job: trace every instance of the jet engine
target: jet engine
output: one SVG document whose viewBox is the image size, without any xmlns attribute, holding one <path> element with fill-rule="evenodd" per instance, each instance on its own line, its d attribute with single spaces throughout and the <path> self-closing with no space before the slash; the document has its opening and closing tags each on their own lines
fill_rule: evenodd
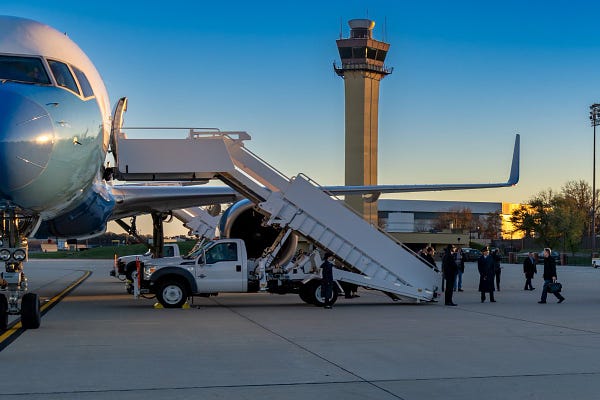
<svg viewBox="0 0 600 400">
<path fill-rule="evenodd" d="M 264 250 L 271 246 L 281 231 L 282 230 L 272 226 L 263 225 L 265 215 L 259 212 L 255 205 L 250 200 L 244 199 L 230 206 L 223 214 L 220 220 L 219 229 L 221 237 L 226 238 L 236 238 L 244 240 L 249 258 L 257 258 L 261 256 Z M 294 233 L 289 235 L 275 259 L 275 263 L 284 264 L 288 262 L 293 256 L 296 250 L 298 243 L 298 236 Z"/>
</svg>

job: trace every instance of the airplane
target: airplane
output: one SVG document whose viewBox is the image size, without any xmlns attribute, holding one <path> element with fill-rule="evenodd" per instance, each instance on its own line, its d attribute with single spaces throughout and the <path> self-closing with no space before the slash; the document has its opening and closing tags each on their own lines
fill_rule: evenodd
<svg viewBox="0 0 600 400">
<path fill-rule="evenodd" d="M 117 141 L 127 103 L 126 98 L 120 99 L 111 114 L 109 97 L 101 76 L 85 53 L 66 35 L 47 25 L 25 18 L 0 15 L 0 213 L 2 220 L 0 227 L 0 261 L 6 265 L 0 276 L 0 289 L 8 292 L 8 298 L 0 292 L 0 331 L 7 329 L 8 315 L 20 315 L 22 326 L 27 329 L 37 329 L 41 321 L 38 295 L 27 291 L 27 281 L 23 269 L 27 256 L 27 238 L 82 238 L 102 234 L 109 220 L 120 221 L 122 226 L 131 229 L 121 219 L 150 213 L 155 224 L 153 235 L 162 237 L 161 220 L 172 210 L 223 203 L 234 203 L 226 217 L 245 221 L 244 230 L 252 232 L 254 237 L 262 237 L 264 241 L 246 246 L 264 248 L 265 228 L 259 223 L 264 216 L 257 214 L 251 203 L 230 187 L 214 187 L 198 185 L 176 186 L 118 184 L 109 179 L 104 165 L 109 147 L 117 157 Z M 472 184 L 349 186 L 322 187 L 331 195 L 358 194 L 371 196 L 371 201 L 384 193 L 470 189 L 514 186 L 519 180 L 519 135 L 516 135 L 510 178 L 502 183 Z"/>
</svg>

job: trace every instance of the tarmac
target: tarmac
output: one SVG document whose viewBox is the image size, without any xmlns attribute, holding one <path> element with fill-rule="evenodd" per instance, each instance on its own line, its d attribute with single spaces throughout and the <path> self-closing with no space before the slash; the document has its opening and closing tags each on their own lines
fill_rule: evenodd
<svg viewBox="0 0 600 400">
<path fill-rule="evenodd" d="M 135 300 L 125 293 L 123 282 L 109 276 L 112 260 L 33 260 L 26 265 L 31 290 L 41 295 L 45 306 L 41 329 L 21 331 L 18 324 L 0 340 L 0 399 L 318 399 L 598 399 L 600 395 L 600 290 L 600 270 L 589 267 L 558 266 L 558 273 L 566 301 L 559 305 L 551 294 L 547 304 L 538 304 L 542 286 L 541 273 L 534 280 L 535 291 L 525 291 L 521 265 L 504 265 L 500 292 L 496 292 L 496 303 L 480 302 L 476 264 L 467 262 L 463 292 L 455 293 L 456 308 L 437 303 L 411 305 L 394 302 L 380 292 L 361 289 L 359 299 L 339 299 L 331 311 L 303 303 L 297 295 L 247 294 L 224 294 L 209 298 L 196 298 L 189 309 L 153 309 L 154 299 Z M 82 279 L 86 279 L 67 294 L 65 289 Z"/>
</svg>

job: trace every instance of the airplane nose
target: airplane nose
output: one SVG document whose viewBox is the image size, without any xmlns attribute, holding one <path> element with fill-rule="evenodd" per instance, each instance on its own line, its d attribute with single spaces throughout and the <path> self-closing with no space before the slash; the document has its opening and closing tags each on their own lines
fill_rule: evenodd
<svg viewBox="0 0 600 400">
<path fill-rule="evenodd" d="M 44 171 L 50 158 L 54 142 L 54 134 L 52 120 L 47 111 L 37 103 L 26 97 L 12 91 L 0 89 L 0 191 L 9 197 L 10 191 L 16 190 L 29 184 L 33 181 Z"/>
</svg>

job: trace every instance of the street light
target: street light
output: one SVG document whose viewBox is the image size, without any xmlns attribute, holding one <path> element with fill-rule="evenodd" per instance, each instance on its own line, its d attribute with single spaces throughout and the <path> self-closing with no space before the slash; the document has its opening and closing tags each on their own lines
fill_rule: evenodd
<svg viewBox="0 0 600 400">
<path fill-rule="evenodd" d="M 595 238 L 596 240 L 595 223 L 596 216 L 595 209 L 595 204 L 596 190 L 595 188 L 596 180 L 595 176 L 596 172 L 596 159 L 595 155 L 596 149 L 596 126 L 600 125 L 600 104 L 596 103 L 590 106 L 590 121 L 593 128 L 593 170 L 592 193 L 592 223 L 591 227 L 592 239 L 592 258 L 594 257 L 595 249 Z"/>
</svg>

